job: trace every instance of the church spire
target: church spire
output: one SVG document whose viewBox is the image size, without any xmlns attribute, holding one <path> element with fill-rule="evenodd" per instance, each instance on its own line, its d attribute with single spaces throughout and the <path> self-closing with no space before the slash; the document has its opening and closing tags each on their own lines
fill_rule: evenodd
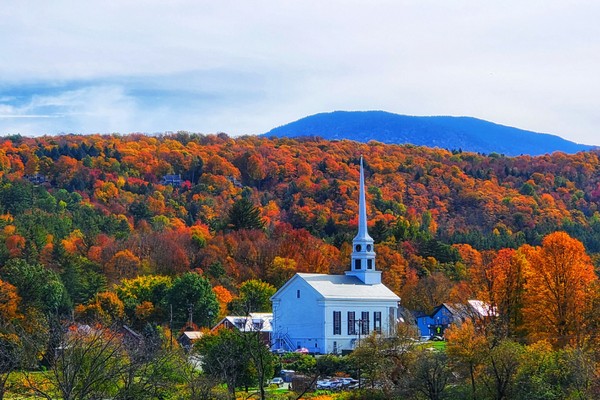
<svg viewBox="0 0 600 400">
<path fill-rule="evenodd" d="M 367 221 L 366 204 L 366 200 L 364 182 L 363 159 L 361 155 L 360 164 L 360 172 L 359 195 L 359 211 L 358 232 L 353 241 L 360 240 L 373 241 L 373 239 L 369 236 L 368 232 Z"/>
<path fill-rule="evenodd" d="M 346 271 L 346 275 L 355 276 L 366 284 L 381 284 L 381 272 L 375 270 L 375 258 L 374 243 L 373 239 L 369 236 L 368 232 L 364 178 L 363 161 L 361 156 L 360 167 L 359 198 L 359 211 L 358 232 L 353 241 L 353 251 L 351 255 L 351 266 L 350 271 Z"/>
</svg>

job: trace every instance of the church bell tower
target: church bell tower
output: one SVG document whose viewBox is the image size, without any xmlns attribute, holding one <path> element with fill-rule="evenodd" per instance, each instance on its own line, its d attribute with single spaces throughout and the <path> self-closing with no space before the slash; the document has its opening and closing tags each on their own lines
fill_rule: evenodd
<svg viewBox="0 0 600 400">
<path fill-rule="evenodd" d="M 364 182 L 363 160 L 361 156 L 360 165 L 359 216 L 358 227 L 358 232 L 353 241 L 353 251 L 351 255 L 351 266 L 350 271 L 346 271 L 346 275 L 351 276 L 355 276 L 360 279 L 363 283 L 371 285 L 381 283 L 381 271 L 377 271 L 375 267 L 375 258 L 374 243 L 373 239 L 369 236 L 367 226 L 366 200 Z"/>
</svg>

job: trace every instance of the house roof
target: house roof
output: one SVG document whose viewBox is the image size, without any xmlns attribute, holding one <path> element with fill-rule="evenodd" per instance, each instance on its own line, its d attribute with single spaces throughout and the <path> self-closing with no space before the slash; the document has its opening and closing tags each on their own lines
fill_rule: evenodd
<svg viewBox="0 0 600 400">
<path fill-rule="evenodd" d="M 257 331 L 264 332 L 272 332 L 272 325 L 273 313 L 251 313 L 247 316 L 227 316 L 217 323 L 213 329 L 215 329 L 227 321 L 233 326 L 234 326 L 239 330 L 245 332 Z"/>
<path fill-rule="evenodd" d="M 203 336 L 203 333 L 199 331 L 184 331 L 180 336 L 180 338 L 184 336 L 188 338 L 191 342 L 192 341 L 199 339 Z"/>
<path fill-rule="evenodd" d="M 472 308 L 478 315 L 480 317 L 492 317 L 497 316 L 496 309 L 486 302 L 479 300 L 468 300 L 468 303 Z"/>
<path fill-rule="evenodd" d="M 461 318 L 476 317 L 480 318 L 496 316 L 496 311 L 486 302 L 479 300 L 468 300 L 467 304 L 453 303 L 443 303 L 435 308 L 431 315 L 433 316 L 444 306 L 454 317 Z"/>
<path fill-rule="evenodd" d="M 122 327 L 122 331 L 125 333 L 138 340 L 143 340 L 143 336 L 139 333 L 135 331 L 127 325 L 123 324 Z"/>
<path fill-rule="evenodd" d="M 298 273 L 297 276 L 304 281 L 326 299 L 375 300 L 398 301 L 401 299 L 383 284 L 375 284 L 371 285 L 363 283 L 360 279 L 355 276 L 302 273 Z"/>
<path fill-rule="evenodd" d="M 463 304 L 457 303 L 443 303 L 442 306 L 444 306 L 449 310 L 451 314 L 457 317 L 465 318 L 469 316 L 469 310 L 467 306 Z"/>
</svg>

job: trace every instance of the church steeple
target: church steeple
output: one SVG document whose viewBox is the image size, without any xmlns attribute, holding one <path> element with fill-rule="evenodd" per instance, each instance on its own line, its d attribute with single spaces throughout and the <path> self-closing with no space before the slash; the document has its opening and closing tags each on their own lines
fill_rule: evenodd
<svg viewBox="0 0 600 400">
<path fill-rule="evenodd" d="M 359 210 L 358 232 L 353 241 L 353 251 L 351 255 L 351 266 L 350 271 L 346 271 L 346 275 L 356 276 L 366 284 L 381 284 L 381 272 L 375 269 L 375 259 L 374 242 L 368 233 L 366 206 L 366 200 L 364 182 L 363 160 L 361 156 L 360 165 L 359 202 Z"/>
<path fill-rule="evenodd" d="M 364 184 L 363 160 L 361 156 L 360 163 L 360 170 L 359 193 L 359 210 L 358 233 L 352 242 L 361 241 L 370 241 L 372 245 L 373 240 L 368 233 L 367 221 L 366 204 L 366 200 Z"/>
</svg>

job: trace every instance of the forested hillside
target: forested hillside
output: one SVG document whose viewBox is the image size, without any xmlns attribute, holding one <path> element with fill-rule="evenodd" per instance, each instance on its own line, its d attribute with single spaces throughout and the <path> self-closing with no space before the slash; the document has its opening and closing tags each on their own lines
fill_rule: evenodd
<svg viewBox="0 0 600 400">
<path fill-rule="evenodd" d="M 427 311 L 440 302 L 481 295 L 476 273 L 489 269 L 499 249 L 541 245 L 543 237 L 559 229 L 582 242 L 598 268 L 600 248 L 600 152 L 510 158 L 492 154 L 488 156 L 405 145 L 361 144 L 350 141 L 271 139 L 260 137 L 231 138 L 226 135 L 204 136 L 184 132 L 156 137 L 140 135 L 112 136 L 7 137 L 0 146 L 0 278 L 15 287 L 3 289 L 19 296 L 23 304 L 35 305 L 49 312 L 68 312 L 74 305 L 80 318 L 126 319 L 138 327 L 147 322 L 165 323 L 168 303 L 173 306 L 175 329 L 186 322 L 189 302 L 195 303 L 194 322 L 207 326 L 234 304 L 242 283 L 257 279 L 277 288 L 295 272 L 341 273 L 348 268 L 357 215 L 359 157 L 364 155 L 370 232 L 376 242 L 378 268 L 384 271 L 384 280 L 411 309 Z M 190 286 L 196 294 L 213 288 L 214 298 L 184 296 Z"/>
<path fill-rule="evenodd" d="M 494 152 L 511 156 L 524 155 L 542 155 L 560 151 L 571 154 L 581 151 L 591 150 L 595 147 L 572 142 L 555 135 L 539 133 L 502 125 L 471 117 L 431 116 L 412 116 L 396 114 L 383 111 L 336 111 L 308 116 L 273 129 L 264 135 L 278 137 L 320 137 L 331 140 L 349 139 L 365 143 L 374 140 L 389 144 L 409 144 L 448 149 L 462 149 L 466 151 L 485 153 Z"/>
</svg>

